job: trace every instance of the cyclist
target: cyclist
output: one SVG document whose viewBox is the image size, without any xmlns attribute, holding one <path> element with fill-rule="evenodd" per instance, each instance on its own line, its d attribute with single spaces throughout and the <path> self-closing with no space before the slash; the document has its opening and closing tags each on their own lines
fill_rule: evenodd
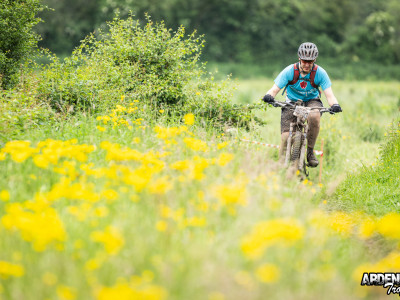
<svg viewBox="0 0 400 300">
<path fill-rule="evenodd" d="M 299 100 L 303 100 L 303 105 L 307 107 L 322 107 L 323 105 L 320 98 L 321 94 L 319 87 L 323 90 L 331 110 L 336 113 L 342 110 L 331 88 L 331 82 L 327 73 L 323 68 L 315 64 L 316 59 L 318 56 L 318 50 L 316 45 L 309 42 L 305 42 L 300 45 L 298 49 L 298 54 L 299 62 L 288 66 L 277 76 L 272 87 L 263 98 L 263 101 L 270 104 L 274 102 L 274 98 L 281 89 L 285 87 L 286 93 L 286 102 L 293 103 Z M 309 114 L 308 119 L 309 128 L 307 136 L 307 161 L 310 167 L 317 167 L 319 163 L 313 152 L 319 131 L 320 127 L 320 115 L 319 111 L 315 110 Z M 281 117 L 281 143 L 279 155 L 282 160 L 285 156 L 290 127 L 290 122 L 296 122 L 296 118 L 293 114 L 293 111 L 287 108 L 282 108 Z"/>
</svg>

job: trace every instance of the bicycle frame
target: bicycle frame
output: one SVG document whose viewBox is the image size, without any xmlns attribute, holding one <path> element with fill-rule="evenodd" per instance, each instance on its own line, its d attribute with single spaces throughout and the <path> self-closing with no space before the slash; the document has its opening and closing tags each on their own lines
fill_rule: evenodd
<svg viewBox="0 0 400 300">
<path fill-rule="evenodd" d="M 309 113 L 313 110 L 319 110 L 321 114 L 327 112 L 334 114 L 330 109 L 323 107 L 306 107 L 302 106 L 303 102 L 300 100 L 294 103 L 280 102 L 275 101 L 275 102 L 271 104 L 275 107 L 289 108 L 289 109 L 293 110 L 293 115 L 297 117 L 296 122 L 291 122 L 290 127 L 285 159 L 284 163 L 285 167 L 289 166 L 291 160 L 295 166 L 297 170 L 304 171 L 307 177 L 305 158 L 307 135 L 309 127 L 307 122 Z M 297 128 L 295 137 L 293 134 L 295 128 Z M 292 145 L 293 139 L 295 139 L 294 144 L 296 145 Z M 295 147 L 292 152 L 292 146 Z M 292 154 L 296 151 L 295 155 Z"/>
</svg>

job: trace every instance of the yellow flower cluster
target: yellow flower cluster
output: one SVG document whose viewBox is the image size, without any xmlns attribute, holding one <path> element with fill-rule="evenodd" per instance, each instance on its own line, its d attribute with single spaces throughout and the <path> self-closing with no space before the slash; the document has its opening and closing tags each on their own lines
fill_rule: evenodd
<svg viewBox="0 0 400 300">
<path fill-rule="evenodd" d="M 361 277 L 362 279 L 362 274 L 365 272 L 374 272 L 378 273 L 391 272 L 399 272 L 400 270 L 400 252 L 396 251 L 390 253 L 385 257 L 379 260 L 375 263 L 368 263 L 362 264 L 355 269 L 353 273 L 353 276 L 354 280 L 359 281 Z"/>
<path fill-rule="evenodd" d="M 31 143 L 28 141 L 13 141 L 6 143 L 5 147 L 0 152 L 10 154 L 12 160 L 16 162 L 21 163 L 33 156 L 33 160 L 36 166 L 46 169 L 51 164 L 56 166 L 61 158 L 74 159 L 80 162 L 85 162 L 87 159 L 87 155 L 95 150 L 95 146 L 83 144 L 81 145 L 77 145 L 78 140 L 74 139 L 67 141 L 59 141 L 50 139 L 38 143 L 36 147 L 31 147 Z"/>
<path fill-rule="evenodd" d="M 198 139 L 187 137 L 188 138 L 184 138 L 184 142 L 188 148 L 193 150 L 194 151 L 198 151 L 207 152 L 209 149 L 207 143 Z"/>
<path fill-rule="evenodd" d="M 34 154 L 38 152 L 39 151 L 35 148 L 30 147 L 31 143 L 30 141 L 10 141 L 12 142 L 7 142 L 4 148 L 3 147 L 1 151 L 4 155 L 5 154 L 7 153 L 11 155 L 11 159 L 16 162 L 20 163 L 23 162 Z M 5 156 L 3 156 L 4 158 L 5 160 Z"/>
<path fill-rule="evenodd" d="M 195 117 L 194 114 L 190 113 L 188 115 L 187 113 L 184 117 L 184 122 L 185 124 L 191 126 L 189 125 L 193 125 L 195 121 Z"/>
<path fill-rule="evenodd" d="M 103 272 L 114 263 L 120 264 L 125 254 L 131 252 L 127 245 L 132 248 L 129 220 L 139 215 L 127 216 L 127 212 L 136 207 L 145 208 L 148 212 L 152 227 L 160 235 L 170 235 L 176 231 L 187 232 L 205 231 L 207 237 L 213 237 L 215 233 L 209 226 L 209 214 L 218 214 L 222 207 L 235 208 L 246 204 L 248 199 L 246 186 L 248 182 L 238 180 L 231 184 L 223 184 L 225 177 L 217 185 L 208 183 L 219 170 L 233 160 L 234 155 L 228 152 L 228 142 L 211 144 L 195 137 L 188 127 L 194 124 L 195 118 L 192 114 L 184 116 L 185 126 L 169 127 L 156 127 L 146 135 L 141 129 L 133 132 L 128 127 L 135 123 L 126 116 L 137 112 L 138 108 L 119 105 L 111 114 L 97 118 L 104 131 L 116 126 L 121 126 L 118 130 L 125 131 L 131 141 L 129 145 L 108 141 L 96 142 L 96 145 L 81 144 L 75 139 L 64 141 L 49 139 L 34 144 L 28 141 L 10 141 L 0 151 L 0 158 L 12 167 L 30 170 L 22 174 L 31 185 L 28 195 L 13 192 L 11 184 L 2 186 L 0 193 L 0 231 L 12 239 L 23 240 L 32 255 L 48 255 L 52 258 L 62 254 L 80 272 L 92 293 L 99 299 L 164 299 L 167 294 L 165 289 L 152 283 L 148 275 L 135 276 L 128 282 L 118 275 L 114 285 L 103 286 L 95 272 Z M 56 270 L 40 270 L 43 283 L 54 289 L 54 296 L 63 299 L 74 299 L 80 297 L 79 287 L 69 283 L 65 284 Z M 0 261 L 0 277 L 21 277 L 26 273 L 23 264 Z M 196 197 L 189 196 L 184 207 L 173 201 L 175 192 L 184 190 L 192 185 Z M 144 149 L 143 140 L 151 139 L 154 144 L 161 145 L 159 152 Z M 210 186 L 210 192 L 201 191 L 204 185 Z M 166 152 L 164 147 L 170 144 L 173 151 Z M 151 215 L 152 208 L 156 207 L 155 216 Z M 116 214 L 121 218 L 121 222 L 115 219 Z M 130 272 L 129 267 L 120 274 Z M 138 127 L 143 120 L 137 119 Z M 21 258 L 15 261 L 27 262 Z"/>
<path fill-rule="evenodd" d="M 37 251 L 44 251 L 51 243 L 63 242 L 66 238 L 66 233 L 62 222 L 56 210 L 48 206 L 44 203 L 33 203 L 27 202 L 23 204 L 17 203 L 11 203 L 6 206 L 6 214 L 1 219 L 1 223 L 6 229 L 19 232 L 23 239 L 32 243 L 33 248 Z"/>
<path fill-rule="evenodd" d="M 161 220 L 157 222 L 156 227 L 158 231 L 166 231 L 169 227 L 168 223 L 172 222 L 176 224 L 180 230 L 184 229 L 188 227 L 204 227 L 207 225 L 207 221 L 205 217 L 200 215 L 188 216 L 188 212 L 183 208 L 179 208 L 175 210 L 170 207 L 165 205 L 161 205 L 159 209 L 160 211 Z M 204 200 L 200 197 L 201 200 L 197 203 L 193 203 L 193 208 L 200 213 L 203 213 L 208 210 L 208 203 L 203 201 Z"/>
<path fill-rule="evenodd" d="M 111 255 L 114 255 L 118 253 L 123 245 L 124 245 L 124 239 L 122 235 L 117 228 L 112 226 L 108 226 L 104 231 L 96 231 L 92 233 L 90 237 L 93 241 L 98 242 L 103 244 L 106 251 L 108 253 Z"/>
<path fill-rule="evenodd" d="M 135 299 L 152 300 L 161 300 L 166 299 L 167 293 L 165 289 L 157 285 L 151 283 L 152 278 L 152 274 L 145 274 L 141 277 L 137 276 L 133 276 L 130 281 L 122 279 L 114 285 L 110 287 L 101 287 L 97 295 L 97 300 L 131 300 Z"/>
<path fill-rule="evenodd" d="M 133 119 L 132 116 L 138 113 L 139 107 L 136 106 L 139 101 L 135 100 L 131 103 L 129 103 L 127 107 L 120 105 L 116 105 L 116 108 L 112 110 L 109 115 L 99 116 L 95 119 L 98 121 L 102 121 L 102 124 L 105 125 L 111 124 L 113 129 L 120 126 L 126 127 L 131 130 L 133 129 L 133 125 L 138 125 L 140 129 L 145 129 L 145 126 L 141 126 L 144 120 L 143 118 L 139 118 Z M 106 128 L 101 126 L 97 126 L 97 129 L 102 132 L 106 130 Z"/>
<path fill-rule="evenodd" d="M 262 222 L 259 223 L 254 226 L 251 233 L 243 238 L 241 245 L 241 249 L 246 256 L 252 259 L 258 258 L 262 256 L 267 248 L 275 245 L 289 247 L 295 242 L 303 238 L 306 229 L 297 220 L 288 218 L 289 219 L 275 219 Z"/>
<path fill-rule="evenodd" d="M 0 278 L 7 278 L 11 276 L 15 277 L 19 277 L 23 276 L 25 272 L 23 266 L 5 261 L 0 261 Z"/>
<path fill-rule="evenodd" d="M 217 198 L 222 204 L 227 206 L 236 205 L 246 205 L 247 203 L 247 198 L 246 185 L 245 183 L 235 182 L 236 183 L 225 185 L 220 185 L 215 187 L 215 193 Z"/>
</svg>

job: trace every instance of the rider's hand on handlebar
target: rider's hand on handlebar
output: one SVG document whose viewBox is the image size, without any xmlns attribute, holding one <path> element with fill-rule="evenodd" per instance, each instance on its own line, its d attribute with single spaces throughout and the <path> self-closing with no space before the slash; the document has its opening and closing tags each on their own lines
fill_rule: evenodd
<svg viewBox="0 0 400 300">
<path fill-rule="evenodd" d="M 275 101 L 274 97 L 269 94 L 266 94 L 263 98 L 262 100 L 266 103 L 271 104 L 275 102 Z"/>
<path fill-rule="evenodd" d="M 336 113 L 342 112 L 342 109 L 339 104 L 333 104 L 330 109 L 331 112 Z"/>
</svg>

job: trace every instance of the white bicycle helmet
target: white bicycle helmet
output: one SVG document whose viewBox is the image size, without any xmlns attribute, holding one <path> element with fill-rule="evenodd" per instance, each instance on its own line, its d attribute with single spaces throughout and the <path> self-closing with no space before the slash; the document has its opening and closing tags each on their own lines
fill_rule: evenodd
<svg viewBox="0 0 400 300">
<path fill-rule="evenodd" d="M 314 43 L 306 42 L 304 43 L 303 43 L 299 46 L 298 53 L 299 58 L 303 60 L 315 60 L 318 56 L 318 51 L 317 47 Z"/>
</svg>

